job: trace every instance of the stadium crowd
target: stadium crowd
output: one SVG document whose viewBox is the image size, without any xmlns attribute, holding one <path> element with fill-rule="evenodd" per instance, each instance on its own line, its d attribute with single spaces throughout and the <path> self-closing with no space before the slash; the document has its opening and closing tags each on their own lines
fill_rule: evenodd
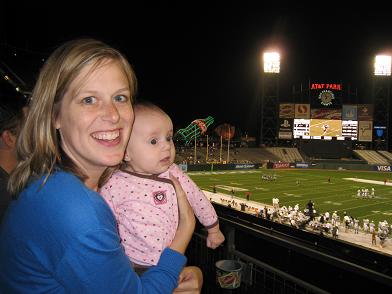
<svg viewBox="0 0 392 294">
<path fill-rule="evenodd" d="M 373 220 L 363 219 L 362 224 L 358 218 L 349 215 L 344 211 L 340 216 L 337 211 L 331 212 L 318 212 L 310 199 L 302 211 L 299 204 L 292 206 L 279 206 L 279 198 L 272 198 L 272 205 L 260 203 L 231 195 L 220 193 L 204 191 L 209 199 L 214 202 L 254 215 L 258 217 L 292 226 L 292 227 L 318 233 L 324 236 L 338 239 L 343 233 L 346 240 L 356 243 L 356 240 L 362 239 L 354 236 L 360 233 L 367 236 L 368 244 L 358 244 L 376 249 L 374 246 L 378 245 L 381 250 L 386 248 L 387 242 L 392 237 L 392 224 L 388 224 L 386 220 L 380 222 L 376 225 Z"/>
</svg>

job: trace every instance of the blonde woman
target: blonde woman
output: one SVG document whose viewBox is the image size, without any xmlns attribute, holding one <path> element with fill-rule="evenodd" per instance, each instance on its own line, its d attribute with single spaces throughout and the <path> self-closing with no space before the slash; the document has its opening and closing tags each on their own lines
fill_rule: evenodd
<svg viewBox="0 0 392 294">
<path fill-rule="evenodd" d="M 132 102 L 136 89 L 136 79 L 132 68 L 121 53 L 99 41 L 88 39 L 78 39 L 66 43 L 56 49 L 43 66 L 34 89 L 29 113 L 18 140 L 18 153 L 19 163 L 9 179 L 9 191 L 18 198 L 9 207 L 0 230 L 0 289 L 6 293 L 172 293 L 177 286 L 186 259 L 183 255 L 193 232 L 195 221 L 193 213 L 178 182 L 173 179 L 177 190 L 180 210 L 180 223 L 174 242 L 165 249 L 157 266 L 146 272 L 140 279 L 135 273 L 121 245 L 113 213 L 102 198 L 96 191 L 105 178 L 104 173 L 108 167 L 117 165 L 122 160 L 134 118 Z M 200 270 L 188 267 L 181 275 L 180 289 L 198 293 L 201 280 Z"/>
</svg>

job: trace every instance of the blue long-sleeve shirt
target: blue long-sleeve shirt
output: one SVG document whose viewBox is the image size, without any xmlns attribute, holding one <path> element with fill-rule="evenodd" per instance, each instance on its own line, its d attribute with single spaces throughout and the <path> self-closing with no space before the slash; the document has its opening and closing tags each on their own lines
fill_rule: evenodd
<svg viewBox="0 0 392 294">
<path fill-rule="evenodd" d="M 166 247 L 157 266 L 149 269 L 140 279 L 133 270 L 131 264 L 122 247 L 117 231 L 115 219 L 110 209 L 100 195 L 89 189 L 75 175 L 59 171 L 49 177 L 46 183 L 41 188 L 42 178 L 30 184 L 10 206 L 6 214 L 0 229 L 0 293 L 71 293 L 171 293 L 177 285 L 178 276 L 186 261 L 186 257 Z"/>
</svg>

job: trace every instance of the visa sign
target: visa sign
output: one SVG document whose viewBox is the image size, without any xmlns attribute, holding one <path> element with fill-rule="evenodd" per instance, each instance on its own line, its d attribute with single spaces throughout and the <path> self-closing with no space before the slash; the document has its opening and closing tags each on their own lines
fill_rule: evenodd
<svg viewBox="0 0 392 294">
<path fill-rule="evenodd" d="M 377 170 L 380 171 L 387 172 L 391 172 L 392 170 L 391 171 L 391 166 L 377 166 Z"/>
</svg>

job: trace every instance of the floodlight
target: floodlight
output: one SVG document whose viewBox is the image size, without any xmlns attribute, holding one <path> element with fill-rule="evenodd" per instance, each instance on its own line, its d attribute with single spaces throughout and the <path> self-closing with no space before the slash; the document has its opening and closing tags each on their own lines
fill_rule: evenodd
<svg viewBox="0 0 392 294">
<path fill-rule="evenodd" d="M 277 52 L 265 52 L 263 56 L 264 72 L 267 73 L 279 73 L 280 71 L 280 54 Z"/>
<path fill-rule="evenodd" d="M 385 55 L 378 55 L 375 57 L 374 70 L 374 75 L 379 76 L 391 76 L 391 56 Z"/>
</svg>

